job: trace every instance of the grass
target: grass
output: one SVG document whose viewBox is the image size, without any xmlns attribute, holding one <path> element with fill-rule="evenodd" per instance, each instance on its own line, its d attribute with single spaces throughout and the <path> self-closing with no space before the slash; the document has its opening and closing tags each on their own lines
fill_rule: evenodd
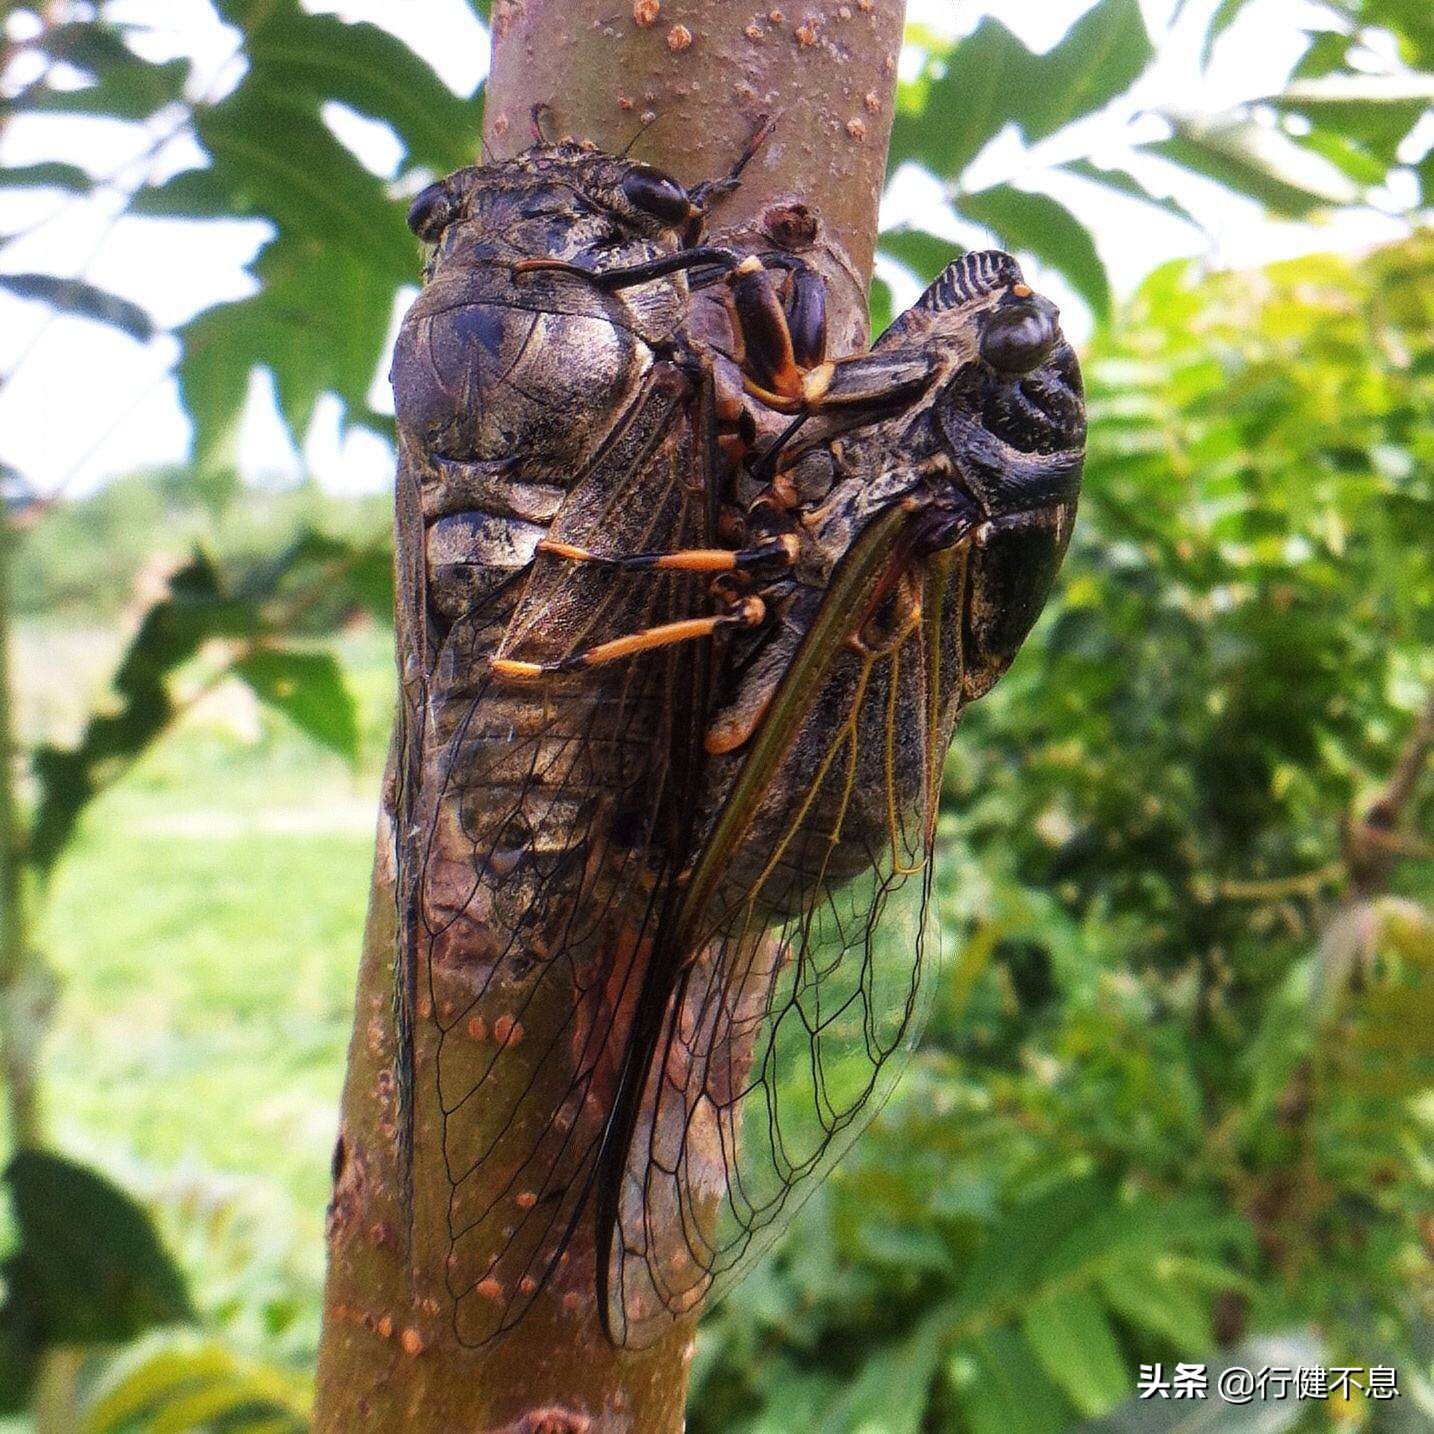
<svg viewBox="0 0 1434 1434">
<path fill-rule="evenodd" d="M 246 1310 L 261 1323 L 254 1334 L 271 1342 L 291 1324 L 300 1343 L 311 1340 L 322 1268 L 322 1223 L 372 852 L 373 823 L 392 700 L 391 633 L 372 629 L 345 636 L 340 651 L 358 700 L 364 745 L 357 770 L 319 749 L 235 685 L 207 699 L 87 812 L 80 835 L 59 867 L 38 924 L 38 938 L 61 983 L 42 1062 L 48 1123 L 60 1148 L 100 1166 L 155 1204 L 203 1303 L 242 1324 Z M 65 736 L 114 650 L 104 635 L 31 628 L 21 643 L 26 725 Z"/>
</svg>

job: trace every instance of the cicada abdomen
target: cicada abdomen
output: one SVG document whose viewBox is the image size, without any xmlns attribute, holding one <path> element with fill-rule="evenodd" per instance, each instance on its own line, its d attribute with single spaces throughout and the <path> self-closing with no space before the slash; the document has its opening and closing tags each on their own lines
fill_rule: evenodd
<svg viewBox="0 0 1434 1434">
<path fill-rule="evenodd" d="M 803 384 L 837 396 L 814 404 L 800 441 L 789 443 L 778 473 L 751 505 L 753 520 L 798 536 L 794 569 L 762 591 L 775 622 L 736 647 L 742 675 L 711 723 L 699 852 L 687 877 L 676 930 L 687 964 L 652 1040 L 643 1093 L 607 1212 L 606 1313 L 617 1338 L 638 1345 L 731 1283 L 764 1248 L 880 1106 L 922 1024 L 935 946 L 926 927 L 943 757 L 963 707 L 993 685 L 1038 617 L 1071 533 L 1083 455 L 1084 413 L 1078 369 L 1051 304 L 1032 293 L 1008 255 L 976 254 L 954 262 L 871 350 Z M 919 388 L 870 422 L 884 385 L 915 383 Z"/>
</svg>

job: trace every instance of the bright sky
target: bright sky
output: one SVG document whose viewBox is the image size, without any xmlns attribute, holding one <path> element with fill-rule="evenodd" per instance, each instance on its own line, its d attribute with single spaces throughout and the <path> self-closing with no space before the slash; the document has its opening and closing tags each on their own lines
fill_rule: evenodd
<svg viewBox="0 0 1434 1434">
<path fill-rule="evenodd" d="M 1299 25 L 1319 12 L 1308 0 L 1255 0 L 1217 46 L 1208 72 L 1198 66 L 1200 21 L 1219 0 L 1196 0 L 1168 34 L 1174 0 L 1141 0 L 1153 35 L 1163 37 L 1160 60 L 1132 96 L 1028 153 L 1014 132 L 999 136 L 977 160 L 973 181 L 1027 183 L 1043 165 L 1079 154 L 1128 166 L 1160 192 L 1176 194 L 1207 232 L 1068 176 L 1039 184 L 1089 222 L 1119 292 L 1130 291 L 1153 266 L 1173 256 L 1202 254 L 1218 265 L 1248 266 L 1318 249 L 1357 249 L 1405 233 L 1406 224 L 1375 207 L 1345 212 L 1321 226 L 1271 222 L 1257 206 L 1129 149 L 1133 141 L 1156 136 L 1137 118 L 1144 104 L 1208 113 L 1279 89 L 1300 50 Z M 42 307 L 0 296 L 0 372 L 10 377 L 0 395 L 0 460 L 14 466 L 40 490 L 79 494 L 134 468 L 184 460 L 190 436 L 170 372 L 178 346 L 163 336 L 144 346 L 90 322 L 47 318 Z M 0 190 L 0 233 L 24 234 L 0 254 L 4 270 L 73 273 L 143 304 L 162 325 L 176 325 L 206 306 L 252 290 L 244 268 L 269 232 L 264 224 L 200 224 L 116 216 L 123 196 L 114 190 L 78 203 L 50 193 L 27 195 Z M 306 468 L 331 492 L 377 491 L 391 483 L 392 453 L 378 437 L 356 433 L 341 441 L 338 402 L 324 406 L 296 455 L 275 412 L 266 380 L 256 376 L 241 439 L 240 464 L 249 477 L 295 477 Z M 457 93 L 472 94 L 487 70 L 487 39 L 466 0 L 306 0 L 307 8 L 381 23 L 420 53 Z M 68 116 L 12 121 L 0 146 L 4 165 L 63 158 L 125 185 L 135 180 L 134 158 L 150 143 L 146 131 L 113 122 Z M 205 0 L 118 0 L 112 14 L 156 26 L 152 56 L 195 56 L 200 92 L 223 78 L 234 40 Z M 1093 0 L 909 1 L 909 18 L 954 35 L 968 32 L 985 13 L 995 13 L 1035 50 L 1048 49 Z M 376 172 L 390 177 L 402 154 L 389 130 L 335 107 L 326 117 L 337 134 Z M 883 211 L 888 223 L 920 214 L 923 225 L 967 242 L 985 242 L 979 232 L 931 218 L 941 202 L 918 177 L 898 176 Z M 1060 302 L 1076 335 L 1088 330 L 1089 317 L 1057 276 L 1035 268 L 1034 280 Z M 157 177 L 200 161 L 192 142 L 180 138 L 161 152 Z M 384 365 L 376 373 L 372 402 L 390 412 Z M 1403 195 L 1374 196 L 1375 205 L 1395 209 Z M 13 12 L 5 24 L 23 33 L 26 12 Z"/>
</svg>

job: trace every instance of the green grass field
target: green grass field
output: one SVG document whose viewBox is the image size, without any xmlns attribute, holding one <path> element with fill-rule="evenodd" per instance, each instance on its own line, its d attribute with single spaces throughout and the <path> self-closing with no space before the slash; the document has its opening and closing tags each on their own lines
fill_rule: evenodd
<svg viewBox="0 0 1434 1434">
<path fill-rule="evenodd" d="M 269 1344 L 287 1332 L 302 1344 L 314 1336 L 328 1174 L 371 860 L 373 823 L 391 705 L 391 633 L 371 628 L 345 636 L 339 648 L 359 705 L 364 741 L 357 770 L 319 749 L 235 684 L 211 694 L 88 811 L 79 838 L 58 869 L 36 933 L 59 978 L 54 1020 L 42 1057 L 47 1120 L 61 1149 L 94 1162 L 157 1206 L 201 1304 L 240 1326 L 257 1316 L 253 1335 Z M 66 740 L 102 684 L 117 643 L 99 632 L 28 628 L 17 657 L 29 733 Z"/>
</svg>

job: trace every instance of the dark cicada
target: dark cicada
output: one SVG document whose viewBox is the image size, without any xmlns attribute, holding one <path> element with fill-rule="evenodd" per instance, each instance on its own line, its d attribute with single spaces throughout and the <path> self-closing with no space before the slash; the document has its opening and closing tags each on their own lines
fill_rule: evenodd
<svg viewBox="0 0 1434 1434">
<path fill-rule="evenodd" d="M 994 685 L 1038 617 L 1072 531 L 1083 457 L 1084 409 L 1078 366 L 1049 302 L 1033 294 L 1008 255 L 980 252 L 954 262 L 866 355 L 791 376 L 802 430 L 787 435 L 776 476 L 744 485 L 749 542 L 786 536 L 795 551 L 790 570 L 758 586 L 769 622 L 732 643 L 723 702 L 712 714 L 697 844 L 671 937 L 678 970 L 631 1047 L 632 1098 L 602 1186 L 602 1279 L 608 1325 L 623 1342 L 640 1344 L 738 1278 L 877 1110 L 918 1032 L 930 982 L 927 913 L 943 757 L 962 708 Z M 902 396 L 894 413 L 853 423 L 894 392 Z"/>
<path fill-rule="evenodd" d="M 1049 304 L 1030 293 L 1006 256 L 970 256 L 952 266 L 867 354 L 826 362 L 820 286 L 800 262 L 762 263 L 691 245 L 712 186 L 692 192 L 642 166 L 564 144 L 450 178 L 418 198 L 413 226 L 436 244 L 424 291 L 404 323 L 394 364 L 400 436 L 400 645 L 406 731 L 399 807 L 401 1048 L 415 1015 L 439 1025 L 436 1087 L 449 1192 L 446 1274 L 460 1340 L 477 1344 L 511 1327 L 548 1284 L 600 1295 L 603 1324 L 619 1343 L 644 1344 L 739 1272 L 873 1112 L 918 1026 L 940 761 L 961 706 L 995 681 L 1036 617 L 1071 529 L 1083 422 L 1078 376 Z M 725 277 L 732 332 L 718 352 L 688 332 L 692 288 Z M 744 411 L 717 413 L 712 369 L 736 359 Z"/>
<path fill-rule="evenodd" d="M 423 191 L 409 211 L 412 229 L 431 245 L 423 290 L 402 323 L 393 365 L 399 438 L 397 600 L 402 732 L 397 809 L 399 944 L 396 978 L 400 1166 L 412 1162 L 414 1020 L 438 1023 L 436 1088 L 449 1199 L 446 1274 L 462 1341 L 475 1344 L 515 1322 L 565 1253 L 587 1202 L 637 990 L 691 843 L 705 686 L 705 648 L 689 639 L 752 620 L 751 605 L 713 612 L 699 577 L 682 568 L 626 574 L 568 561 L 569 549 L 700 549 L 711 540 L 716 483 L 710 374 L 684 335 L 689 272 L 730 268 L 731 256 L 690 245 L 704 208 L 735 177 L 689 192 L 653 168 L 567 143 L 541 146 L 507 163 L 461 171 Z"/>
</svg>

